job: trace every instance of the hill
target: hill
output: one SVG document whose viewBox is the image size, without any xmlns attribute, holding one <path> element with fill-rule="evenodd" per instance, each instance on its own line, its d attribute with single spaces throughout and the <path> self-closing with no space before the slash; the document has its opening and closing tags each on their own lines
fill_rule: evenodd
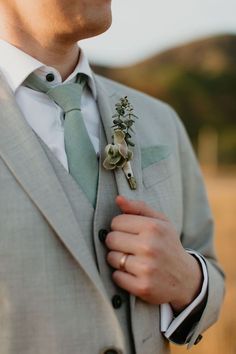
<svg viewBox="0 0 236 354">
<path fill-rule="evenodd" d="M 236 163 L 236 127 L 235 123 L 236 111 L 236 35 L 219 35 L 219 36 L 202 39 L 171 49 L 132 66 L 121 68 L 111 68 L 94 66 L 95 71 L 106 76 L 166 101 L 174 107 L 182 118 L 195 146 L 197 147 L 198 137 L 201 130 L 205 127 L 209 126 L 214 127 L 218 135 L 219 145 L 219 159 L 220 163 Z"/>
</svg>

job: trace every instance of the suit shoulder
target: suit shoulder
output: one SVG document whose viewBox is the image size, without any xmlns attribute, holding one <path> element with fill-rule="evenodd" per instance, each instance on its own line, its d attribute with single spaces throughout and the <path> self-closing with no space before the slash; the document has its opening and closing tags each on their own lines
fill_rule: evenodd
<svg viewBox="0 0 236 354">
<path fill-rule="evenodd" d="M 168 136 L 172 135 L 171 139 L 175 136 L 179 134 L 179 132 L 185 130 L 181 121 L 178 115 L 172 107 L 166 103 L 156 98 L 150 96 L 144 93 L 112 80 L 99 75 L 95 75 L 96 80 L 103 86 L 108 94 L 111 94 L 113 91 L 116 98 L 116 102 L 121 97 L 127 96 L 131 103 L 134 107 L 135 113 L 140 119 L 136 120 L 136 125 L 138 129 L 142 134 L 143 138 L 150 136 L 150 129 L 147 129 L 147 126 L 152 128 L 152 134 L 159 134 L 160 131 L 164 135 Z"/>
<path fill-rule="evenodd" d="M 118 96 L 119 94 L 122 98 L 126 95 L 132 99 L 132 103 L 134 103 L 134 101 L 138 102 L 142 102 L 142 104 L 147 104 L 150 108 L 153 107 L 154 109 L 158 109 L 164 112 L 164 111 L 168 110 L 172 110 L 172 108 L 166 103 L 143 92 L 142 92 L 113 80 L 107 78 L 96 74 L 95 76 L 97 80 L 99 80 L 108 90 L 108 92 L 114 91 Z"/>
<path fill-rule="evenodd" d="M 137 130 L 140 135 L 139 139 L 142 146 L 146 146 L 152 141 L 154 146 L 157 139 L 160 143 L 167 144 L 178 140 L 179 133 L 182 129 L 182 124 L 180 118 L 173 109 L 173 108 L 166 103 L 139 91 L 104 77 L 96 75 L 96 79 L 103 87 L 106 93 L 112 97 L 114 96 L 114 104 L 118 101 L 120 97 L 128 96 L 128 98 L 134 108 L 134 113 L 140 118 L 135 123 Z"/>
</svg>

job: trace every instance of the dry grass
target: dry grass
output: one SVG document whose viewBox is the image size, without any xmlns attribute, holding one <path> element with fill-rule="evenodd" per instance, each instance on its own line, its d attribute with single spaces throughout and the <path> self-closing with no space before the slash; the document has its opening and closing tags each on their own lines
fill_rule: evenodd
<svg viewBox="0 0 236 354">
<path fill-rule="evenodd" d="M 227 289 L 226 296 L 219 322 L 205 333 L 204 333 L 202 341 L 191 349 L 190 353 L 201 354 L 236 354 L 236 252 L 235 254 L 236 246 L 236 173 L 231 173 L 205 174 L 205 178 L 208 191 L 208 194 L 215 218 L 216 224 L 216 245 L 218 257 L 225 271 L 227 278 Z M 175 347 L 171 348 L 174 354 L 181 354 L 186 353 L 186 347 Z"/>
</svg>

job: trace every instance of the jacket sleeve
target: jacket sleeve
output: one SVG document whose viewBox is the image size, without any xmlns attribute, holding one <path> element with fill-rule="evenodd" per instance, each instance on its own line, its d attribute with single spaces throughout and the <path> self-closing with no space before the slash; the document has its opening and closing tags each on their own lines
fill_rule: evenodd
<svg viewBox="0 0 236 354">
<path fill-rule="evenodd" d="M 188 317 L 171 337 L 170 340 L 179 344 L 187 343 L 189 348 L 198 342 L 201 337 L 201 333 L 214 323 L 217 320 L 224 295 L 224 274 L 217 262 L 214 247 L 214 242 L 213 238 L 214 232 L 213 220 L 208 201 L 201 172 L 197 161 L 184 127 L 175 112 L 171 109 L 172 116 L 175 121 L 178 136 L 179 158 L 181 169 L 183 192 L 183 207 L 184 213 L 181 240 L 184 248 L 193 250 L 199 254 L 204 260 L 206 264 L 208 275 L 208 285 L 207 294 L 204 300 L 196 310 L 192 313 Z"/>
</svg>

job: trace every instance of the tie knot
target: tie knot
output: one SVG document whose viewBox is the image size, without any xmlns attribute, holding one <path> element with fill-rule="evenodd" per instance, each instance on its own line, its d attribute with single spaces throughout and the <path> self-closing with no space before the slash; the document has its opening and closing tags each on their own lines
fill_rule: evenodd
<svg viewBox="0 0 236 354">
<path fill-rule="evenodd" d="M 25 82 L 25 86 L 37 91 L 46 93 L 53 101 L 61 107 L 65 114 L 71 111 L 76 110 L 81 110 L 81 101 L 82 93 L 86 83 L 87 79 L 85 75 L 81 74 L 77 76 L 77 83 L 62 84 L 55 87 L 52 87 L 45 82 L 39 78 L 33 73 L 27 78 Z"/>
<path fill-rule="evenodd" d="M 85 82 L 82 86 L 80 83 L 66 84 L 61 85 L 53 88 L 50 88 L 47 93 L 48 96 L 56 103 L 62 108 L 65 114 L 71 111 L 76 110 L 80 110 L 81 108 L 81 98 Z"/>
</svg>

